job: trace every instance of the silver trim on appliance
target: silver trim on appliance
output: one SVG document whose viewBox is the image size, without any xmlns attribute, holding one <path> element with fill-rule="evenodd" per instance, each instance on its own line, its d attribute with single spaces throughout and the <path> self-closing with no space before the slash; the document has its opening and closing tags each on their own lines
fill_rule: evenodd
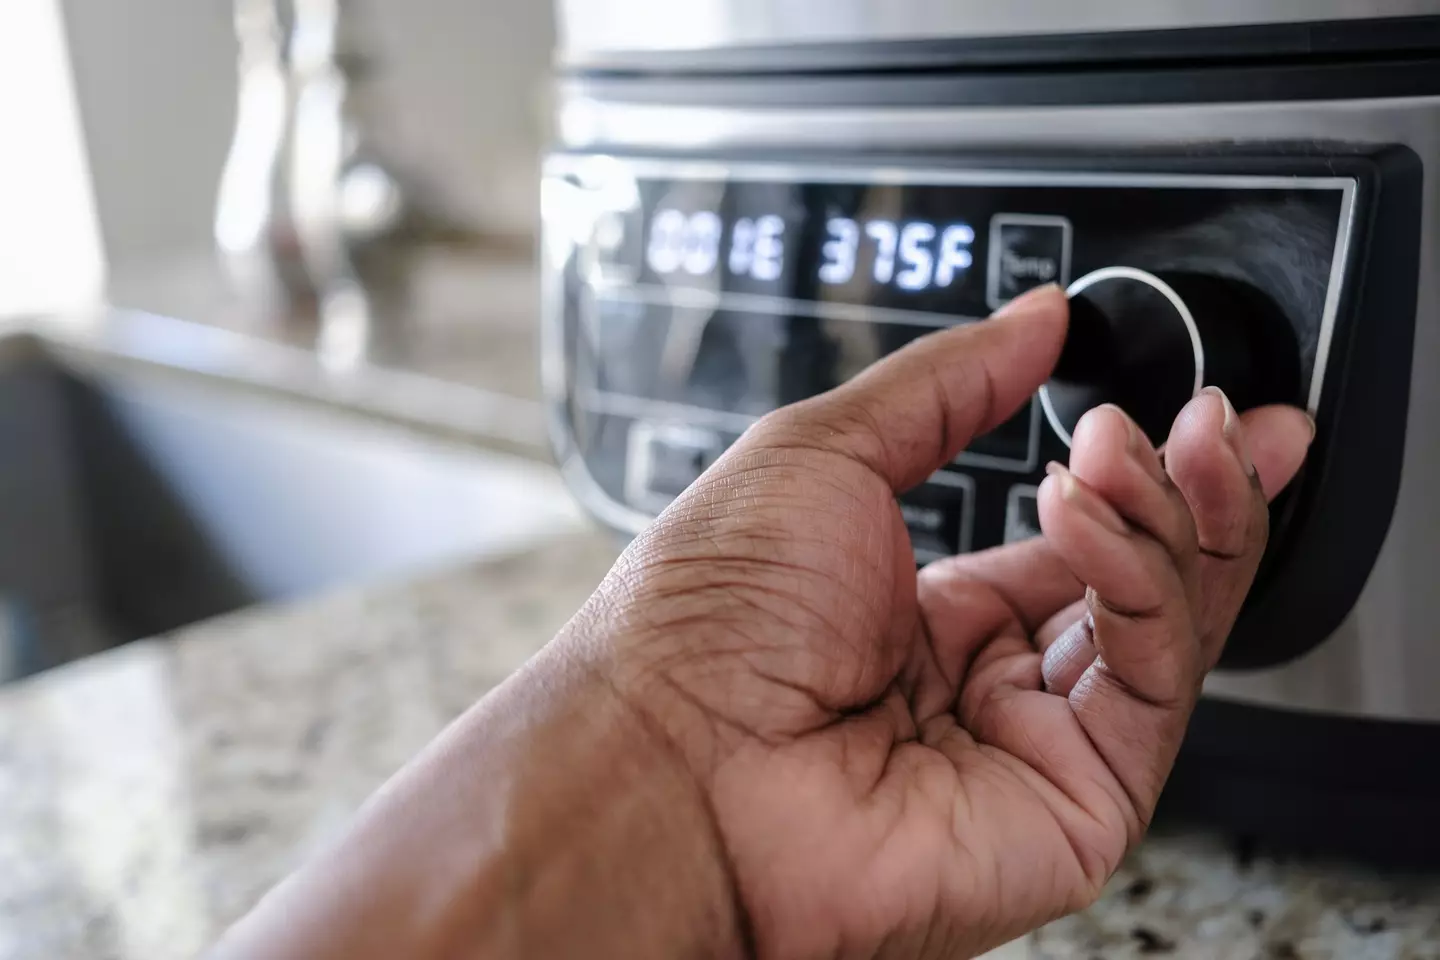
<svg viewBox="0 0 1440 960">
<path fill-rule="evenodd" d="M 1197 396 L 1204 384 L 1205 354 L 1199 331 L 1189 307 L 1173 288 L 1155 275 L 1141 269 L 1125 266 L 1111 266 L 1092 271 L 1074 282 L 1066 290 L 1067 297 L 1072 297 L 1101 282 L 1119 279 L 1131 280 L 1148 285 L 1163 295 L 1176 311 L 1187 330 L 1192 348 L 1193 367 L 1195 372 L 1190 398 Z M 1072 447 L 1073 438 L 1071 433 L 1061 422 L 1051 399 L 1048 382 L 1040 387 L 1039 396 L 1048 423 L 1067 448 Z"/>
<path fill-rule="evenodd" d="M 580 64 L 603 55 L 665 51 L 719 50 L 750 46 L 768 47 L 825 43 L 865 43 L 919 39 L 1024 36 L 1236 26 L 1415 16 L 1440 13 L 1438 0 L 1206 0 L 1202 3 L 1158 2 L 1151 0 L 1107 0 L 1103 3 L 1082 3 L 1069 0 L 859 0 L 731 0 L 558 0 L 559 61 L 563 64 Z"/>
<path fill-rule="evenodd" d="M 736 182 L 862 183 L 884 185 L 983 186 L 1042 186 L 1270 189 L 1345 189 L 1354 186 L 1351 177 L 1315 177 L 1238 174 L 1132 173 L 1118 172 L 1075 172 L 1013 169 L 959 168 L 819 162 L 809 163 L 675 159 L 618 156 L 609 158 L 614 166 L 625 168 L 638 178 L 719 179 Z M 543 168 L 546 176 L 559 176 L 578 171 L 586 158 L 560 153 L 547 158 Z M 664 108 L 666 112 L 685 112 L 685 108 Z"/>
<path fill-rule="evenodd" d="M 651 419 L 663 423 L 674 422 L 733 433 L 742 433 L 757 421 L 759 417 L 668 401 L 656 400 L 592 388 L 577 391 L 576 403 L 589 412 L 618 416 L 633 419 Z"/>
</svg>

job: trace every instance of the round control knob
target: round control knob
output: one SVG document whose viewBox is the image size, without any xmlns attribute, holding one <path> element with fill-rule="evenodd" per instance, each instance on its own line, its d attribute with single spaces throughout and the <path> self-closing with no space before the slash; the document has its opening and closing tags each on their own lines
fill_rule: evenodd
<svg viewBox="0 0 1440 960">
<path fill-rule="evenodd" d="M 1131 267 L 1111 266 L 1087 274 L 1070 285 L 1070 327 L 1062 353 L 1050 380 L 1041 388 L 1040 397 L 1048 422 L 1068 447 L 1082 414 L 1099 405 L 1112 402 L 1128 413 L 1157 447 L 1165 442 L 1179 410 L 1206 385 L 1220 386 L 1240 410 L 1268 402 L 1297 402 L 1299 378 L 1299 352 L 1292 327 L 1265 295 L 1241 282 L 1206 275 L 1180 272 L 1155 274 Z"/>
</svg>

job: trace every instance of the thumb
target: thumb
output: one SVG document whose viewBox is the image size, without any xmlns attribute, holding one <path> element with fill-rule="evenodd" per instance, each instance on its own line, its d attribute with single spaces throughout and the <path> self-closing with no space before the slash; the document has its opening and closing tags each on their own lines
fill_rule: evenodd
<svg viewBox="0 0 1440 960">
<path fill-rule="evenodd" d="M 1049 375 L 1060 354 L 1068 324 L 1068 302 L 1061 288 L 1050 284 L 1019 297 L 987 321 L 962 325 L 919 338 L 836 389 L 786 409 L 767 426 L 788 435 L 780 438 L 839 452 L 865 464 L 898 492 L 918 485 L 962 450 L 973 439 L 1006 421 Z"/>
</svg>

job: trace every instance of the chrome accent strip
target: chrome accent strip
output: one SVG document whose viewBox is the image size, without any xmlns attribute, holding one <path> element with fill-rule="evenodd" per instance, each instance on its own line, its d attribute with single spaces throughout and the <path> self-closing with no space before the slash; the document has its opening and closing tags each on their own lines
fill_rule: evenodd
<svg viewBox="0 0 1440 960">
<path fill-rule="evenodd" d="M 758 182 L 857 183 L 885 185 L 966 186 L 1047 186 L 1238 189 L 1343 189 L 1354 181 L 1347 177 L 1282 176 L 1274 175 L 1093 172 L 959 168 L 889 165 L 881 166 L 824 162 L 796 163 L 675 159 L 648 157 L 616 156 L 609 159 L 639 179 L 727 180 L 733 182 Z M 547 159 L 543 167 L 546 176 L 562 176 L 577 172 L 585 158 L 558 152 Z"/>
<path fill-rule="evenodd" d="M 759 417 L 695 406 L 678 402 L 657 400 L 596 389 L 588 389 L 576 393 L 576 403 L 589 412 L 618 416 L 639 420 L 644 419 L 686 424 L 733 433 L 742 433 L 757 421 Z"/>
<path fill-rule="evenodd" d="M 733 47 L 875 42 L 926 39 L 999 37 L 1244 26 L 1415 16 L 1440 13 L 1438 0 L 1208 0 L 1186 3 L 1145 0 L 1107 0 L 1103 3 L 1080 3 L 1075 0 L 889 0 L 883 4 L 865 0 L 737 0 L 557 0 L 560 63 L 582 62 L 588 57 L 652 51 L 722 50 Z"/>
</svg>

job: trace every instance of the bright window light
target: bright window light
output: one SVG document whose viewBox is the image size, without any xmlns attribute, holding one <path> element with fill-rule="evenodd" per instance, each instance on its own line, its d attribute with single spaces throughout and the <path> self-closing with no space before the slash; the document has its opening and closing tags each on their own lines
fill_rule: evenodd
<svg viewBox="0 0 1440 960">
<path fill-rule="evenodd" d="M 0 316 L 59 310 L 96 302 L 103 292 L 105 262 L 60 13 L 57 0 L 0 0 Z"/>
</svg>

